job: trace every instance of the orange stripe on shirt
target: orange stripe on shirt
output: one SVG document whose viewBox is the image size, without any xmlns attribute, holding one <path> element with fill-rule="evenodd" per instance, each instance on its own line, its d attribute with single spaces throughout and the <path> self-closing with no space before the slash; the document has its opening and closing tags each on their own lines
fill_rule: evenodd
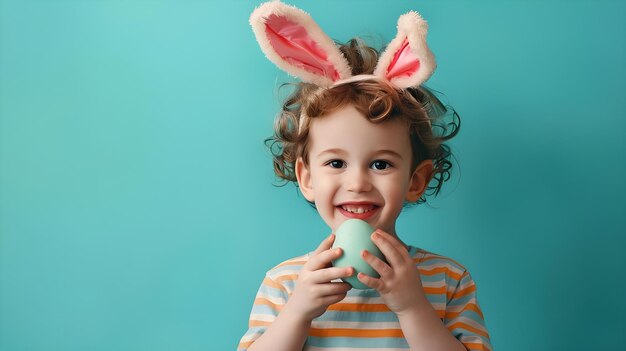
<svg viewBox="0 0 626 351">
<path fill-rule="evenodd" d="M 337 303 L 329 306 L 328 310 L 338 311 L 361 312 L 390 312 L 390 311 L 386 304 L 371 304 L 349 303 Z"/>
<path fill-rule="evenodd" d="M 404 338 L 404 336 L 401 329 L 352 329 L 344 328 L 346 329 L 330 328 L 325 329 L 315 328 L 311 328 L 309 331 L 309 336 L 318 337 L 349 337 L 372 338 L 386 337 L 395 338 Z"/>
<path fill-rule="evenodd" d="M 272 288 L 278 289 L 280 290 L 284 290 L 284 287 L 280 284 L 279 284 L 268 277 L 267 277 L 263 279 L 263 284 Z"/>
<path fill-rule="evenodd" d="M 250 345 L 254 343 L 255 340 L 251 340 L 253 341 L 241 342 L 239 343 L 238 348 L 239 349 L 248 349 Z"/>
<path fill-rule="evenodd" d="M 442 295 L 447 293 L 447 289 L 446 286 L 441 286 L 443 287 L 423 287 L 423 290 L 425 294 L 433 295 L 437 295 L 441 294 Z"/>
<path fill-rule="evenodd" d="M 452 332 L 454 329 L 459 328 L 464 329 L 479 335 L 489 338 L 488 334 L 485 330 L 476 328 L 468 324 L 460 322 L 458 322 L 446 327 Z"/>
<path fill-rule="evenodd" d="M 455 292 L 454 291 L 453 297 L 458 299 L 459 298 L 463 297 L 472 293 L 476 291 L 476 286 L 474 285 L 472 285 L 464 289 L 459 290 Z M 451 297 L 453 296 L 448 296 Z"/>
<path fill-rule="evenodd" d="M 273 323 L 272 321 L 268 321 L 256 320 L 250 319 L 249 322 L 249 327 L 257 327 L 264 326 L 268 327 Z"/>
<path fill-rule="evenodd" d="M 491 351 L 485 344 L 475 343 L 464 343 L 462 344 L 468 348 L 468 350 Z"/>
<path fill-rule="evenodd" d="M 478 305 L 477 305 L 473 303 L 468 303 L 468 304 L 464 306 L 463 310 L 459 312 L 446 312 L 445 318 L 450 319 L 456 318 L 465 311 L 470 311 L 470 310 L 475 312 L 483 319 L 485 318 L 484 317 L 481 310 Z"/>
<path fill-rule="evenodd" d="M 280 311 L 283 307 L 283 305 L 276 304 L 265 298 L 256 298 L 254 302 L 254 305 L 266 305 L 272 308 L 277 311 Z"/>
<path fill-rule="evenodd" d="M 452 271 L 446 267 L 439 267 L 429 270 L 418 268 L 418 269 L 421 275 L 429 276 L 433 276 L 438 274 L 445 273 L 446 275 L 451 277 L 458 281 L 459 280 L 461 279 L 461 274 L 456 273 Z"/>
<path fill-rule="evenodd" d="M 438 255 L 430 255 L 426 257 L 425 256 L 422 260 L 421 258 L 421 262 L 424 262 L 429 260 L 438 259 L 442 259 L 447 260 L 455 264 L 459 267 L 464 270 L 466 270 L 465 267 L 458 262 L 452 259 L 447 257 L 443 257 Z"/>
</svg>

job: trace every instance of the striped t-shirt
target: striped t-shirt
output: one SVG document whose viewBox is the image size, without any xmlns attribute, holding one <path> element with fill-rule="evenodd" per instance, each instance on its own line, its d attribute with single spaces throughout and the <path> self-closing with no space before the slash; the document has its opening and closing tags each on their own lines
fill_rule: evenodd
<svg viewBox="0 0 626 351">
<path fill-rule="evenodd" d="M 397 317 L 386 305 L 375 289 L 351 289 L 343 300 L 330 306 L 323 314 L 312 321 L 304 348 L 305 351 L 336 351 L 366 349 L 387 351 L 406 350 L 410 348 L 404 337 Z M 476 295 L 476 286 L 469 272 L 459 263 L 451 259 L 410 245 L 409 252 L 419 271 L 425 295 L 449 331 L 470 350 L 492 350 L 490 339 Z M 271 325 L 294 290 L 299 271 L 308 259 L 309 255 L 303 255 L 286 261 L 268 271 L 256 295 L 249 320 L 249 328 L 239 342 L 238 351 L 245 351 Z"/>
</svg>

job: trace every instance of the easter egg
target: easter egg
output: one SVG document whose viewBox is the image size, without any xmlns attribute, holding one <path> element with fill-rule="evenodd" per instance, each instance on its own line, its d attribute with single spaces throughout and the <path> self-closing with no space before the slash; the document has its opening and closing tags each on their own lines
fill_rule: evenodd
<svg viewBox="0 0 626 351">
<path fill-rule="evenodd" d="M 335 235 L 336 236 L 332 248 L 342 248 L 343 252 L 342 256 L 332 262 L 334 267 L 353 267 L 355 272 L 353 276 L 342 278 L 343 281 L 349 283 L 354 289 L 371 289 L 369 287 L 358 280 L 357 275 L 360 272 L 373 277 L 378 278 L 379 274 L 367 263 L 362 259 L 361 254 L 362 250 L 366 250 L 372 254 L 385 261 L 384 256 L 371 239 L 371 234 L 376 230 L 366 222 L 359 219 L 348 219 L 337 228 Z"/>
</svg>

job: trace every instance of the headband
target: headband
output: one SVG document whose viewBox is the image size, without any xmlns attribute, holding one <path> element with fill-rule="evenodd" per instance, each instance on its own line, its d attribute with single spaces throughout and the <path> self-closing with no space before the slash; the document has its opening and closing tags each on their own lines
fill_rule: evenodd
<svg viewBox="0 0 626 351">
<path fill-rule="evenodd" d="M 398 17 L 397 34 L 380 56 L 373 74 L 352 75 L 348 62 L 330 37 L 325 34 L 309 14 L 293 6 L 287 5 L 279 1 L 271 1 L 262 4 L 254 10 L 250 17 L 250 24 L 261 48 L 267 58 L 283 70 L 305 82 L 314 84 L 321 87 L 330 87 L 340 84 L 365 79 L 381 79 L 400 89 L 419 86 L 431 76 L 436 66 L 435 59 L 426 42 L 428 24 L 417 12 L 411 11 Z"/>
</svg>

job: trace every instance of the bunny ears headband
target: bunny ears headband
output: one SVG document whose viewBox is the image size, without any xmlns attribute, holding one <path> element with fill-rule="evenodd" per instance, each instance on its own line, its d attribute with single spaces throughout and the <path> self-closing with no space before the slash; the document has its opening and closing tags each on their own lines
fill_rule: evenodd
<svg viewBox="0 0 626 351">
<path fill-rule="evenodd" d="M 323 87 L 327 87 L 351 81 L 372 78 L 382 79 L 399 89 L 418 86 L 429 78 L 436 67 L 435 59 L 426 43 L 428 25 L 417 12 L 411 11 L 401 16 L 398 21 L 396 37 L 391 41 L 380 57 L 373 74 L 352 76 L 351 69 L 347 61 L 339 49 L 306 12 L 278 1 L 273 1 L 262 4 L 254 10 L 250 17 L 250 23 L 260 47 L 269 60 L 288 73 L 304 81 Z"/>
</svg>

